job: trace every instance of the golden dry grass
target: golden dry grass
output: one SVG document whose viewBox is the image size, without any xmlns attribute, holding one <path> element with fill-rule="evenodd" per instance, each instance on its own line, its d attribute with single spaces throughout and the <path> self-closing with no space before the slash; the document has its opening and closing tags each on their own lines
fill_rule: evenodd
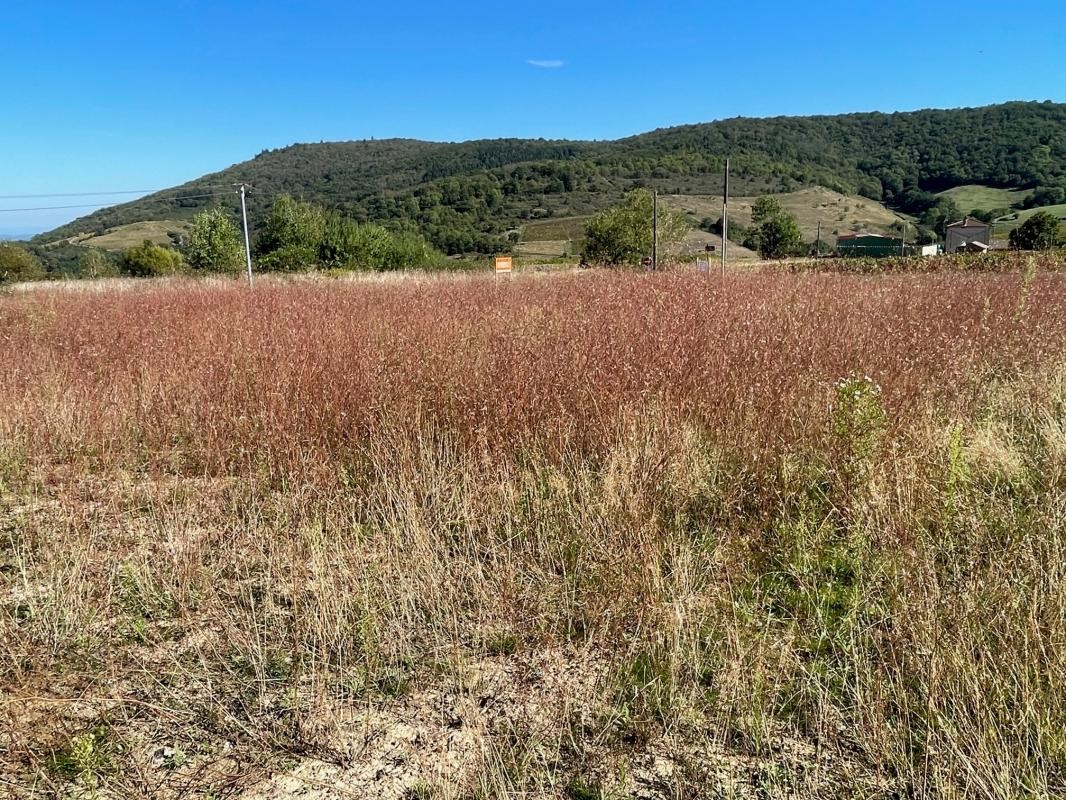
<svg viewBox="0 0 1066 800">
<path fill-rule="evenodd" d="M 815 242 L 820 221 L 823 241 L 834 242 L 837 235 L 858 231 L 887 234 L 899 223 L 899 217 L 879 202 L 859 196 L 847 196 L 822 187 L 811 187 L 792 192 L 775 194 L 784 211 L 795 218 L 805 241 Z M 708 217 L 715 220 L 721 218 L 722 206 L 721 197 L 666 196 L 664 200 L 673 207 L 690 213 L 698 219 Z M 751 224 L 751 207 L 757 198 L 751 197 L 730 198 L 730 220 L 747 226 Z"/>
<path fill-rule="evenodd" d="M 112 228 L 101 234 L 78 239 L 77 244 L 112 251 L 121 251 L 140 244 L 146 240 L 162 245 L 172 245 L 169 233 L 187 234 L 192 224 L 187 220 L 163 220 L 132 223 Z"/>
</svg>

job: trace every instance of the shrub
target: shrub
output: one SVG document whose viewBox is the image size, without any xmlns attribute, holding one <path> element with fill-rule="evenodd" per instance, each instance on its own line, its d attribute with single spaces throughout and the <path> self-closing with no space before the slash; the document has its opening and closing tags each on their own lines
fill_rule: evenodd
<svg viewBox="0 0 1066 800">
<path fill-rule="evenodd" d="M 181 254 L 176 250 L 156 244 L 150 240 L 146 240 L 140 245 L 127 249 L 123 256 L 123 268 L 125 273 L 134 277 L 155 277 L 176 274 L 182 270 L 183 262 Z"/>
<path fill-rule="evenodd" d="M 190 266 L 196 269 L 231 273 L 240 271 L 245 266 L 245 253 L 240 231 L 223 208 L 217 207 L 201 212 L 195 216 L 189 237 L 186 253 Z"/>
<path fill-rule="evenodd" d="M 326 236 L 326 219 L 323 210 L 314 204 L 294 199 L 284 194 L 276 199 L 256 243 L 257 254 L 273 257 L 259 262 L 263 268 L 286 270 L 298 270 L 317 265 L 319 249 Z"/>
<path fill-rule="evenodd" d="M 263 232 L 256 243 L 261 269 L 290 271 L 319 268 L 368 269 L 381 270 L 439 266 L 443 260 L 443 255 L 431 248 L 419 234 L 411 232 L 395 233 L 378 224 L 357 222 L 339 213 L 287 197 L 281 197 L 276 202 Z"/>
<path fill-rule="evenodd" d="M 299 244 L 289 244 L 258 257 L 255 265 L 261 270 L 268 271 L 284 271 L 288 272 L 312 269 L 317 268 L 318 256 L 317 249 Z"/>
<path fill-rule="evenodd" d="M 118 276 L 120 272 L 114 258 L 108 252 L 95 248 L 88 248 L 84 254 L 77 260 L 77 277 L 92 279 Z"/>
<path fill-rule="evenodd" d="M 14 282 L 40 279 L 45 277 L 45 271 L 35 256 L 21 247 L 11 244 L 0 244 L 0 284 Z"/>
</svg>

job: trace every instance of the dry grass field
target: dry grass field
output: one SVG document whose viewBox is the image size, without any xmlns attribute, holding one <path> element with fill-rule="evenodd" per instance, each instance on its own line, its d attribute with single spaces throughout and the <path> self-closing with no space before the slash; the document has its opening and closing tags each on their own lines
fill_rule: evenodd
<svg viewBox="0 0 1066 800">
<path fill-rule="evenodd" d="M 147 282 L 113 292 L 46 288 L 0 296 L 0 793 L 14 798 L 519 798 L 1052 797 L 1066 790 L 1066 274 L 1054 258 L 1014 256 L 997 270 L 886 274 L 752 272 L 711 279 L 690 273 L 599 272 L 502 280 L 481 276 L 354 282 Z"/>
<path fill-rule="evenodd" d="M 162 245 L 171 245 L 171 240 L 168 233 L 175 232 L 186 235 L 191 228 L 191 223 L 186 220 L 164 220 L 133 223 L 116 227 L 98 235 L 79 238 L 75 243 L 80 245 L 95 247 L 110 251 L 121 251 L 140 244 L 146 240 Z"/>
<path fill-rule="evenodd" d="M 832 243 L 837 235 L 853 232 L 890 233 L 899 222 L 899 217 L 879 202 L 859 196 L 847 196 L 822 187 L 811 187 L 774 195 L 784 210 L 795 218 L 805 241 L 815 242 L 820 221 L 823 240 Z M 665 201 L 675 208 L 691 214 L 698 219 L 708 217 L 716 220 L 721 217 L 722 206 L 720 197 L 666 196 Z M 730 220 L 743 225 L 751 225 L 751 206 L 757 198 L 753 197 L 730 198 Z"/>
</svg>

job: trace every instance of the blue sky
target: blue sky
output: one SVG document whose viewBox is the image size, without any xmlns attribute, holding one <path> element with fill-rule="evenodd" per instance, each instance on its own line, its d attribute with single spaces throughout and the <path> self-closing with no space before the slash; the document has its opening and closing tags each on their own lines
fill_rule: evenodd
<svg viewBox="0 0 1066 800">
<path fill-rule="evenodd" d="M 115 201 L 129 198 L 10 198 L 19 195 L 147 189 L 170 186 L 292 142 L 399 136 L 443 140 L 495 137 L 611 138 L 676 124 L 745 115 L 761 116 L 979 105 L 1014 99 L 1066 101 L 1066 4 L 1053 0 L 946 3 L 914 0 L 799 3 L 767 0 L 652 3 L 544 0 L 537 2 L 344 2 L 340 0 L 81 0 L 9 0 L 0 11 L 0 97 L 4 111 L 0 137 L 0 209 Z M 89 208 L 0 213 L 0 233 L 41 231 L 87 212 Z"/>
</svg>

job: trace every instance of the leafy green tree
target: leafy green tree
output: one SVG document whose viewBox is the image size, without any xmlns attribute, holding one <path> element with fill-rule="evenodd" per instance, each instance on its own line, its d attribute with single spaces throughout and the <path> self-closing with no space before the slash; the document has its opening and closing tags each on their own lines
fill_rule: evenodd
<svg viewBox="0 0 1066 800">
<path fill-rule="evenodd" d="M 1053 248 L 1061 244 L 1062 240 L 1059 227 L 1059 220 L 1049 212 L 1041 211 L 1032 215 L 1020 226 L 1012 231 L 1009 240 L 1012 249 L 1029 250 L 1040 250 Z"/>
<path fill-rule="evenodd" d="M 784 211 L 777 199 L 771 196 L 764 196 L 756 200 L 752 208 L 752 226 L 745 241 L 745 245 L 758 251 L 763 258 L 773 259 L 802 254 L 805 250 L 801 232 L 795 219 Z"/>
<path fill-rule="evenodd" d="M 944 236 L 948 225 L 962 218 L 962 213 L 955 201 L 948 197 L 939 197 L 933 204 L 920 215 L 920 224 L 931 228 L 940 236 Z"/>
<path fill-rule="evenodd" d="M 156 244 L 150 240 L 144 240 L 142 244 L 127 249 L 123 255 L 123 269 L 126 274 L 135 277 L 155 277 L 175 274 L 181 272 L 183 265 L 182 255 L 176 250 Z"/>
<path fill-rule="evenodd" d="M 1066 188 L 1059 186 L 1042 186 L 1034 190 L 1031 194 L 1027 196 L 1023 202 L 1022 207 L 1026 209 L 1037 207 L 1062 204 L 1066 202 Z"/>
<path fill-rule="evenodd" d="M 256 243 L 257 252 L 261 255 L 260 264 L 264 269 L 292 271 L 316 267 L 320 261 L 319 250 L 326 238 L 327 221 L 325 214 L 321 208 L 311 203 L 297 200 L 286 194 L 276 199 Z"/>
<path fill-rule="evenodd" d="M 77 262 L 77 273 L 79 277 L 92 279 L 117 276 L 119 271 L 114 261 L 107 252 L 97 248 L 89 247 L 80 257 Z"/>
<path fill-rule="evenodd" d="M 231 273 L 241 271 L 245 262 L 245 254 L 241 235 L 237 227 L 222 207 L 216 207 L 199 213 L 194 218 L 186 249 L 186 256 L 190 266 L 196 269 Z"/>
<path fill-rule="evenodd" d="M 431 246 L 420 234 L 409 231 L 391 234 L 387 253 L 382 268 L 387 269 L 398 269 L 443 267 L 449 263 L 442 253 Z"/>
<path fill-rule="evenodd" d="M 0 284 L 23 281 L 43 279 L 46 273 L 37 258 L 27 250 L 12 244 L 0 244 Z"/>
<path fill-rule="evenodd" d="M 767 195 L 758 198 L 752 205 L 752 226 L 757 227 L 766 221 L 784 215 L 785 212 L 779 201 L 775 196 Z"/>
<path fill-rule="evenodd" d="M 591 261 L 613 264 L 639 264 L 644 257 L 652 255 L 652 231 L 653 195 L 648 189 L 635 189 L 627 194 L 623 202 L 596 215 L 587 222 L 585 231 L 586 235 L 585 258 Z M 676 252 L 689 229 L 689 223 L 683 215 L 659 203 L 657 226 L 658 248 L 660 255 L 668 257 Z"/>
<path fill-rule="evenodd" d="M 324 265 L 352 269 L 364 268 L 381 269 L 385 267 L 392 236 L 388 230 L 379 225 L 356 222 L 336 213 L 331 213 L 326 216 L 325 234 L 319 246 L 320 260 Z"/>
<path fill-rule="evenodd" d="M 355 221 L 338 212 L 324 209 L 314 204 L 283 196 L 276 201 L 257 241 L 260 266 L 265 269 L 298 270 L 321 267 L 351 269 L 402 269 L 442 265 L 444 255 L 428 245 L 421 235 L 410 229 L 397 233 L 379 224 Z M 457 247 L 467 247 L 466 241 L 458 241 Z M 463 233 L 452 231 L 451 235 L 461 237 Z M 480 248 L 488 245 L 478 242 Z"/>
</svg>

